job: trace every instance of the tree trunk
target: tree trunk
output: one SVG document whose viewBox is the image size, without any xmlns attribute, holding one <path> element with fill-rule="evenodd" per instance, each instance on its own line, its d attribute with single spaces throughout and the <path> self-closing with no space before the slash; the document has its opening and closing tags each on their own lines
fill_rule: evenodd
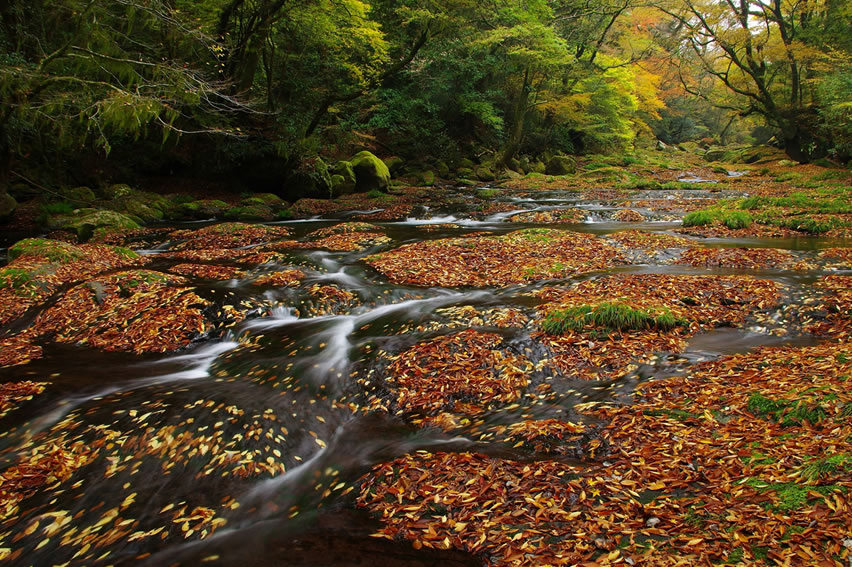
<svg viewBox="0 0 852 567">
<path fill-rule="evenodd" d="M 509 162 L 513 159 L 520 148 L 523 138 L 526 117 L 528 109 L 530 91 L 529 86 L 529 69 L 525 69 L 523 83 L 513 105 L 512 122 L 508 137 L 498 160 L 498 165 L 504 167 L 508 167 Z"/>
</svg>

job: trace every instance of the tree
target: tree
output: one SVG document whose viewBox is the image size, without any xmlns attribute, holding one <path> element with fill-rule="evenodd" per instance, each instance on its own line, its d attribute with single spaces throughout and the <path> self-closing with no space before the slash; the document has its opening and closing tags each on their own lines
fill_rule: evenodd
<svg viewBox="0 0 852 567">
<path fill-rule="evenodd" d="M 672 17 L 679 40 L 674 50 L 680 64 L 696 63 L 738 97 L 729 107 L 743 115 L 757 113 L 780 132 L 789 156 L 804 161 L 825 153 L 825 141 L 818 139 L 818 133 L 814 127 L 816 110 L 813 87 L 830 65 L 849 60 L 848 54 L 832 54 L 813 43 L 813 38 L 821 36 L 823 31 L 835 25 L 836 4 L 828 0 L 817 0 L 806 2 L 788 2 L 781 0 L 726 0 L 719 2 L 704 0 L 679 0 L 672 4 L 659 4 L 660 8 Z M 699 95 L 700 90 L 687 83 L 688 90 Z"/>
<path fill-rule="evenodd" d="M 202 63 L 215 64 L 216 43 L 183 20 L 167 0 L 61 0 L 46 2 L 36 0 L 25 7 L 18 3 L 7 4 L 1 11 L 0 43 L 5 61 L 0 70 L 0 96 L 4 101 L 0 115 L 0 193 L 5 193 L 9 184 L 10 162 L 13 151 L 42 151 L 51 146 L 76 149 L 92 145 L 109 153 L 112 136 L 128 135 L 138 137 L 159 129 L 163 138 L 184 131 L 180 124 L 204 125 L 204 114 L 243 109 L 235 99 L 225 94 L 223 84 L 211 79 L 216 72 L 199 70 Z"/>
</svg>

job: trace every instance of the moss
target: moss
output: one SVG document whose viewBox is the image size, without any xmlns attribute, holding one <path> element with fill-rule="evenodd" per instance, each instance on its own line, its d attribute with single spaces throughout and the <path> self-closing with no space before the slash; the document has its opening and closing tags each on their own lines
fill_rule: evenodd
<svg viewBox="0 0 852 567">
<path fill-rule="evenodd" d="M 88 205 L 94 202 L 97 198 L 93 191 L 89 188 L 84 186 L 69 188 L 60 190 L 60 194 L 67 200 L 78 206 Z"/>
<path fill-rule="evenodd" d="M 84 258 L 83 252 L 78 248 L 71 244 L 54 240 L 38 238 L 30 238 L 18 242 L 8 249 L 8 256 L 11 261 L 21 257 L 28 256 L 40 257 L 48 260 L 52 262 L 63 263 L 72 262 Z"/>
<path fill-rule="evenodd" d="M 826 418 L 826 411 L 818 404 L 809 404 L 802 400 L 773 400 L 755 392 L 748 400 L 747 409 L 755 415 L 769 418 L 779 423 L 783 426 L 792 426 L 801 425 L 805 423 L 816 424 Z"/>
<path fill-rule="evenodd" d="M 130 186 L 126 184 L 114 184 L 104 189 L 102 192 L 105 198 L 109 199 L 113 199 L 127 197 L 131 196 L 134 192 Z"/>
<path fill-rule="evenodd" d="M 419 185 L 424 186 L 433 186 L 435 182 L 436 178 L 435 174 L 431 170 L 427 170 L 419 173 L 415 176 L 417 180 Z"/>
<path fill-rule="evenodd" d="M 226 219 L 242 221 L 269 221 L 274 219 L 275 215 L 270 207 L 263 205 L 247 205 L 249 206 L 236 207 L 228 209 L 224 215 Z"/>
<path fill-rule="evenodd" d="M 477 196 L 481 199 L 491 199 L 499 195 L 502 192 L 498 189 L 482 189 L 477 192 Z"/>
<path fill-rule="evenodd" d="M 480 181 L 487 182 L 495 181 L 496 177 L 492 170 L 486 166 L 482 165 L 482 166 L 477 167 L 474 173 L 476 178 Z"/>
<path fill-rule="evenodd" d="M 800 510 L 806 506 L 824 499 L 828 495 L 839 490 L 843 490 L 842 487 L 834 485 L 816 486 L 793 483 L 777 483 L 767 482 L 760 479 L 751 478 L 745 484 L 762 492 L 775 492 L 777 500 L 767 506 L 774 511 L 785 512 Z"/>
<path fill-rule="evenodd" d="M 69 223 L 66 228 L 76 233 L 79 241 L 87 241 L 97 228 L 108 228 L 114 231 L 138 229 L 140 225 L 127 216 L 117 212 L 106 210 L 100 210 L 83 215 Z"/>
<path fill-rule="evenodd" d="M 831 475 L 852 470 L 852 455 L 842 454 L 843 453 L 821 458 L 812 459 L 803 466 L 801 470 L 801 476 L 807 480 L 812 482 Z"/>
<path fill-rule="evenodd" d="M 0 222 L 4 222 L 11 218 L 17 207 L 17 201 L 12 196 L 7 193 L 0 193 Z"/>
<path fill-rule="evenodd" d="M 34 294 L 39 286 L 38 276 L 29 270 L 12 267 L 0 268 L 0 289 L 12 289 L 16 294 L 25 296 Z"/>
<path fill-rule="evenodd" d="M 356 186 L 359 191 L 368 191 L 372 189 L 378 189 L 383 190 L 388 187 L 390 180 L 390 172 L 387 166 L 377 157 L 373 154 L 367 151 L 363 151 L 358 153 L 349 160 L 356 178 Z"/>
</svg>

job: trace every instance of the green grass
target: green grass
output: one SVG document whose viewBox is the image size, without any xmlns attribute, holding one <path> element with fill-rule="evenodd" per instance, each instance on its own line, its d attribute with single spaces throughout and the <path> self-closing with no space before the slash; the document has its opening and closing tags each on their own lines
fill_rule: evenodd
<svg viewBox="0 0 852 567">
<path fill-rule="evenodd" d="M 737 229 L 748 228 L 753 222 L 753 218 L 748 212 L 742 211 L 731 211 L 722 216 L 722 223 L 727 227 L 731 229 Z"/>
<path fill-rule="evenodd" d="M 683 217 L 683 227 L 698 226 L 705 226 L 714 224 L 718 222 L 731 229 L 748 228 L 755 220 L 749 212 L 716 207 L 712 208 L 703 209 L 689 213 Z"/>
<path fill-rule="evenodd" d="M 570 331 L 580 331 L 587 327 L 599 328 L 616 331 L 654 329 L 669 330 L 679 326 L 688 326 L 688 321 L 682 318 L 675 317 L 670 311 L 662 309 L 658 312 L 652 312 L 633 308 L 625 303 L 615 302 L 592 305 L 583 305 L 555 311 L 548 313 L 542 322 L 541 327 L 547 334 L 556 335 L 563 334 Z"/>
</svg>

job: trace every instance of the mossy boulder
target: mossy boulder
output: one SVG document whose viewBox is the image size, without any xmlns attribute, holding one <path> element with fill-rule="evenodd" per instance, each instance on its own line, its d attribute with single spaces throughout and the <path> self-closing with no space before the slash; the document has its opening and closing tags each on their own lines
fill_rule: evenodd
<svg viewBox="0 0 852 567">
<path fill-rule="evenodd" d="M 456 172 L 457 178 L 462 179 L 472 179 L 475 175 L 474 169 L 463 167 L 459 167 Z"/>
<path fill-rule="evenodd" d="M 515 158 L 511 158 L 508 164 L 508 169 L 512 171 L 523 175 L 526 171 L 522 168 L 520 160 Z"/>
<path fill-rule="evenodd" d="M 570 175 L 576 173 L 576 160 L 569 156 L 557 155 L 549 159 L 544 172 L 549 175 Z"/>
<path fill-rule="evenodd" d="M 111 231 L 118 231 L 138 229 L 140 225 L 132 219 L 125 215 L 111 210 L 97 210 L 76 217 L 68 224 L 64 228 L 75 233 L 80 242 L 84 242 L 90 239 L 96 229 L 105 228 Z"/>
<path fill-rule="evenodd" d="M 434 185 L 435 181 L 435 174 L 430 170 L 426 170 L 428 171 L 423 171 L 416 174 L 415 177 L 417 181 L 419 186 L 430 186 Z"/>
<path fill-rule="evenodd" d="M 51 239 L 39 238 L 27 238 L 16 243 L 8 249 L 8 257 L 10 261 L 26 256 L 43 258 L 54 263 L 66 263 L 82 259 L 85 255 L 80 248 L 68 243 Z"/>
<path fill-rule="evenodd" d="M 280 197 L 272 193 L 253 193 L 250 198 L 259 200 L 259 201 L 268 206 L 275 207 L 284 207 L 288 204 Z"/>
<path fill-rule="evenodd" d="M 138 222 L 143 223 L 147 223 L 159 221 L 164 218 L 164 212 L 158 208 L 149 205 L 134 196 L 121 197 L 107 202 L 102 205 L 108 209 L 122 214 L 132 218 Z"/>
<path fill-rule="evenodd" d="M 545 164 L 541 161 L 538 160 L 530 164 L 530 168 L 528 172 L 529 173 L 545 174 L 547 169 Z"/>
<path fill-rule="evenodd" d="M 434 163 L 434 170 L 437 174 L 438 177 L 445 179 L 449 177 L 450 173 L 450 169 L 447 163 L 440 160 Z"/>
<path fill-rule="evenodd" d="M 81 206 L 88 205 L 94 202 L 97 198 L 94 192 L 89 188 L 81 185 L 80 187 L 68 188 L 60 190 L 59 192 L 65 200 L 69 201 L 76 206 Z"/>
<path fill-rule="evenodd" d="M 476 178 L 480 181 L 488 182 L 493 181 L 497 178 L 494 173 L 488 166 L 482 165 L 476 168 L 474 173 Z"/>
<path fill-rule="evenodd" d="M 370 152 L 363 151 L 358 153 L 349 160 L 351 164 L 356 177 L 356 187 L 359 192 L 367 192 L 375 189 L 382 190 L 386 190 L 390 182 L 390 172 L 387 166 L 380 159 Z"/>
<path fill-rule="evenodd" d="M 348 194 L 355 192 L 357 183 L 356 176 L 352 164 L 347 161 L 340 161 L 335 164 L 331 170 L 332 176 L 332 187 L 335 195 Z M 337 176 L 341 178 L 337 180 L 333 179 Z"/>
<path fill-rule="evenodd" d="M 303 161 L 296 170 L 291 173 L 286 182 L 283 192 L 288 199 L 295 200 L 302 198 L 330 198 L 332 194 L 331 172 L 326 164 L 320 157 Z"/>
<path fill-rule="evenodd" d="M 4 222 L 10 219 L 14 213 L 17 207 L 17 202 L 12 196 L 7 193 L 0 193 L 0 222 Z"/>
<path fill-rule="evenodd" d="M 382 161 L 388 169 L 391 175 L 395 175 L 399 173 L 404 165 L 404 161 L 401 157 L 395 156 L 390 157 L 386 158 Z"/>
<path fill-rule="evenodd" d="M 102 192 L 103 196 L 107 199 L 114 199 L 131 196 L 134 192 L 133 190 L 128 184 L 114 184 L 103 189 Z"/>
<path fill-rule="evenodd" d="M 467 158 L 462 158 L 457 165 L 457 170 L 463 168 L 469 169 L 474 171 L 477 165 L 477 164 L 471 160 Z"/>
<path fill-rule="evenodd" d="M 221 217 L 230 206 L 225 202 L 220 200 L 199 200 L 181 204 L 177 208 L 178 215 L 170 215 L 171 218 L 190 218 L 198 220 Z"/>
<path fill-rule="evenodd" d="M 225 211 L 224 217 L 229 220 L 246 221 L 269 221 L 274 220 L 276 216 L 271 207 L 264 205 L 259 205 L 255 204 L 231 208 Z"/>
</svg>

